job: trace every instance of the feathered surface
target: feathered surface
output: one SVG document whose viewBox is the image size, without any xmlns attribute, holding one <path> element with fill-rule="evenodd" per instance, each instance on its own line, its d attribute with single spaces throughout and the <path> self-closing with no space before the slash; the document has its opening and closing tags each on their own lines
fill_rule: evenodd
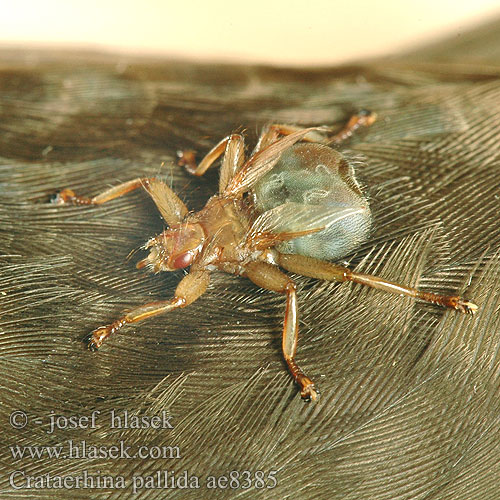
<svg viewBox="0 0 500 500">
<path fill-rule="evenodd" d="M 500 23 L 493 24 L 454 40 L 396 58 L 322 70 L 279 70 L 265 67 L 211 66 L 103 55 L 4 50 L 0 57 L 0 313 L 1 457 L 0 499 L 48 499 L 189 498 L 497 500 L 500 475 Z M 177 149 L 197 149 L 199 157 L 226 135 L 245 126 L 249 143 L 253 145 L 262 126 L 272 122 L 340 127 L 360 107 L 375 111 L 379 120 L 346 145 L 353 158 L 360 158 L 357 173 L 367 192 L 374 217 L 373 235 L 356 253 L 345 257 L 353 268 L 434 292 L 460 292 L 480 305 L 473 318 L 359 285 L 328 283 L 297 276 L 301 331 L 297 360 L 318 384 L 322 394 L 318 404 L 303 403 L 281 357 L 281 331 L 285 297 L 259 289 L 244 279 L 215 273 L 207 294 L 188 308 L 130 326 L 110 338 L 97 354 L 85 351 L 81 341 L 88 332 L 119 317 L 124 309 L 170 297 L 183 272 L 150 275 L 133 267 L 139 256 L 126 257 L 164 226 L 147 193 L 138 191 L 99 207 L 53 206 L 48 198 L 66 186 L 83 195 L 95 195 L 108 187 L 139 176 L 162 175 L 191 209 L 199 209 L 218 186 L 215 171 L 197 180 L 175 165 Z M 89 446 L 147 446 L 179 446 L 179 457 L 134 459 L 49 457 L 14 459 L 9 446 L 60 446 L 66 455 L 70 441 Z M 126 489 L 13 489 L 8 476 L 17 469 L 30 476 L 123 476 Z M 154 475 L 159 470 L 199 477 L 200 489 L 142 488 L 133 496 L 133 477 Z M 173 429 L 111 428 L 110 411 L 120 416 L 170 415 Z M 97 428 L 50 428 L 50 416 L 88 416 L 98 409 Z M 277 487 L 243 489 L 245 472 L 276 471 Z M 207 489 L 207 477 L 228 475 L 232 470 L 240 473 L 240 489 Z M 29 424 L 16 430 L 8 424 L 11 413 L 25 411 Z"/>
</svg>

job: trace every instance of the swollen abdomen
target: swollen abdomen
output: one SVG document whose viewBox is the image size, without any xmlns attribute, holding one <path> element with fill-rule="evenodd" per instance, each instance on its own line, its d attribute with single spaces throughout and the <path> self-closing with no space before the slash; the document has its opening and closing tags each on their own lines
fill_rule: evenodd
<svg viewBox="0 0 500 500">
<path fill-rule="evenodd" d="M 291 209 L 283 211 L 292 215 L 275 222 L 276 232 L 293 232 L 308 231 L 322 227 L 320 231 L 288 241 L 279 245 L 277 249 L 283 253 L 293 253 L 321 259 L 336 260 L 352 252 L 369 237 L 372 218 L 368 203 L 354 176 L 354 170 L 340 153 L 324 145 L 302 143 L 287 150 L 273 169 L 259 180 L 254 189 L 254 201 L 260 214 L 285 204 Z M 293 217 L 294 210 L 301 216 Z"/>
</svg>

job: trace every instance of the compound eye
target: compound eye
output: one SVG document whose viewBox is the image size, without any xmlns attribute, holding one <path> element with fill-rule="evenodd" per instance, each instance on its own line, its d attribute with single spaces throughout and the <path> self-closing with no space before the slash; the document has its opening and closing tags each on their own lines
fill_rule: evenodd
<svg viewBox="0 0 500 500">
<path fill-rule="evenodd" d="M 193 255 L 191 252 L 187 252 L 177 256 L 173 261 L 171 266 L 175 269 L 179 269 L 184 268 L 188 266 L 192 263 L 193 259 Z"/>
</svg>

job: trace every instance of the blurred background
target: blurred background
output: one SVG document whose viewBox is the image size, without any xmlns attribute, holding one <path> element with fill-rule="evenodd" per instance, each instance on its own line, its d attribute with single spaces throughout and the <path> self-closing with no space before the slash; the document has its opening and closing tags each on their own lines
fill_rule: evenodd
<svg viewBox="0 0 500 500">
<path fill-rule="evenodd" d="M 427 0 L 399 2 L 395 0 L 345 2 L 338 0 L 314 0 L 307 3 L 299 0 L 260 0 L 233 2 L 222 0 L 193 0 L 182 2 L 167 0 L 119 0 L 95 1 L 19 0 L 15 2 L 2 2 L 0 9 L 0 43 L 25 44 L 31 46 L 35 43 L 64 45 L 139 53 L 167 55 L 193 60 L 275 64 L 282 65 L 327 65 L 341 63 L 349 60 L 396 53 L 413 48 L 424 42 L 455 36 L 460 37 L 463 32 L 500 15 L 500 3 L 496 0 L 457 1 L 449 0 Z"/>
</svg>

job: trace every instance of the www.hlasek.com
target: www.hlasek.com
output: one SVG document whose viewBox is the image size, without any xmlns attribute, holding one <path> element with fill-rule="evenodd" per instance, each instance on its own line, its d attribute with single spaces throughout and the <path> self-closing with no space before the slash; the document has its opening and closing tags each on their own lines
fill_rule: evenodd
<svg viewBox="0 0 500 500">
<path fill-rule="evenodd" d="M 76 442 L 72 440 L 68 440 L 65 445 L 51 446 L 39 446 L 35 445 L 27 446 L 13 445 L 9 447 L 13 460 L 30 459 L 40 459 L 44 458 L 55 459 L 163 459 L 181 459 L 181 452 L 179 446 L 165 446 L 149 445 L 129 446 L 121 439 L 116 445 L 100 445 L 90 444 L 83 440 Z"/>
<path fill-rule="evenodd" d="M 32 490 L 47 489 L 119 489 L 131 488 L 134 494 L 147 489 L 195 489 L 204 488 L 213 490 L 218 489 L 271 489 L 277 486 L 276 470 L 266 472 L 258 470 L 254 472 L 233 470 L 226 474 L 218 475 L 210 475 L 203 477 L 191 474 L 186 470 L 179 473 L 172 471 L 163 470 L 147 475 L 133 475 L 131 480 L 121 475 L 114 476 L 100 473 L 100 471 L 90 474 L 86 471 L 78 475 L 56 475 L 50 474 L 30 475 L 21 470 L 16 470 L 9 475 L 10 486 L 17 490 L 28 489 Z"/>
</svg>

